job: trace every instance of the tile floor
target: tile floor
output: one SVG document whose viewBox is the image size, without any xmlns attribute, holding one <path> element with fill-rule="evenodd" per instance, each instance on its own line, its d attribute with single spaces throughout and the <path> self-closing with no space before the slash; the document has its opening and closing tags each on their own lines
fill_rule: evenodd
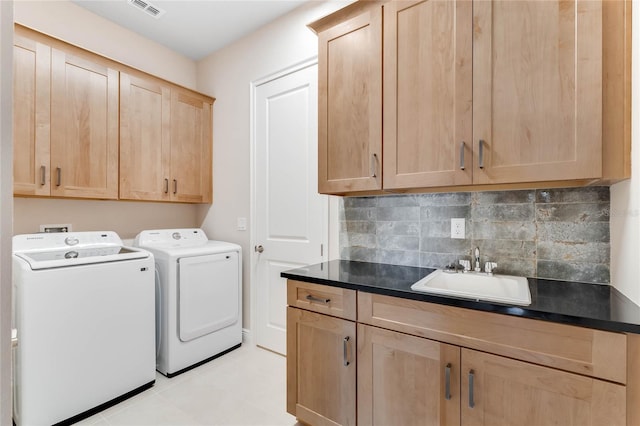
<svg viewBox="0 0 640 426">
<path fill-rule="evenodd" d="M 197 368 L 170 379 L 156 372 L 156 384 L 144 392 L 78 423 L 84 426 L 126 425 L 131 426 L 158 425 L 183 426 L 196 425 L 245 426 L 292 426 L 299 425 L 293 416 L 286 413 L 286 357 L 244 343 L 240 348 Z"/>
</svg>

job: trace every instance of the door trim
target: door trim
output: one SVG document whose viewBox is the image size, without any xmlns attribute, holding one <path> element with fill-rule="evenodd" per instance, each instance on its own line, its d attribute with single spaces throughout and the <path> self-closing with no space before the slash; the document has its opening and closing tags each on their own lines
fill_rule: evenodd
<svg viewBox="0 0 640 426">
<path fill-rule="evenodd" d="M 255 346 L 257 341 L 255 337 L 255 333 L 257 326 L 257 290 L 256 286 L 258 257 L 253 249 L 257 242 L 256 239 L 256 167 L 256 105 L 257 91 L 258 87 L 272 81 L 312 66 L 317 65 L 318 60 L 317 55 L 250 82 L 250 190 L 250 205 L 249 254 L 250 260 L 249 277 L 250 299 L 250 318 L 251 346 Z M 330 240 L 327 234 L 327 243 Z"/>
</svg>

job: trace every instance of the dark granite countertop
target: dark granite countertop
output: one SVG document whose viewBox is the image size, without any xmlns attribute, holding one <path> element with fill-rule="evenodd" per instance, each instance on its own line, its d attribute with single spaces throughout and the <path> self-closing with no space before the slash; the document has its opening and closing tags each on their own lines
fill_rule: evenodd
<svg viewBox="0 0 640 426">
<path fill-rule="evenodd" d="M 503 314 L 612 331 L 640 334 L 640 308 L 612 286 L 604 285 L 528 278 L 532 302 L 529 306 L 510 305 L 452 297 L 437 296 L 410 290 L 412 284 L 434 271 L 434 269 L 342 260 L 335 260 L 287 271 L 281 273 L 281 277 L 307 282 L 332 286 L 403 298 Z"/>
</svg>

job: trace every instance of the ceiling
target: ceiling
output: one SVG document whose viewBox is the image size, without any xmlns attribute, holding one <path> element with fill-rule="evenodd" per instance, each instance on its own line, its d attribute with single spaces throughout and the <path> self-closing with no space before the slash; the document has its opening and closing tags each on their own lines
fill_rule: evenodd
<svg viewBox="0 0 640 426">
<path fill-rule="evenodd" d="M 147 38 L 155 41 L 196 61 L 201 59 L 310 0 L 71 0 L 76 4 Z M 152 16 L 157 10 L 162 11 L 156 17 Z"/>
</svg>

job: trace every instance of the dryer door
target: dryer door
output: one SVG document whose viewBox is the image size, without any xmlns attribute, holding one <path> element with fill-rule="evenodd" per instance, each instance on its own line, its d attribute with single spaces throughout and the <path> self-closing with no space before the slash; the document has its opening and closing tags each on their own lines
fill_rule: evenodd
<svg viewBox="0 0 640 426">
<path fill-rule="evenodd" d="M 239 261 L 237 252 L 226 253 L 182 258 L 178 260 L 178 286 L 179 312 L 178 327 L 180 340 L 184 342 L 215 332 L 239 321 L 240 286 L 239 277 Z"/>
</svg>

